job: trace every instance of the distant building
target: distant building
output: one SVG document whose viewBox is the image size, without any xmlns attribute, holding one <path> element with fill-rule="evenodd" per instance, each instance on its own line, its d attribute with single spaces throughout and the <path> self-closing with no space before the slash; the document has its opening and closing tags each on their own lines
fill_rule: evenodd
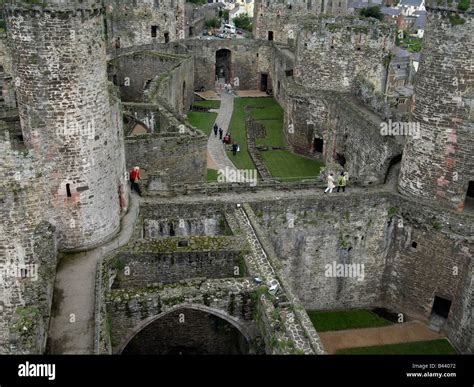
<svg viewBox="0 0 474 387">
<path fill-rule="evenodd" d="M 401 0 L 397 6 L 396 7 L 400 9 L 401 9 L 401 13 L 406 16 L 410 16 L 414 14 L 417 11 L 425 11 L 425 1 L 423 0 Z"/>
</svg>

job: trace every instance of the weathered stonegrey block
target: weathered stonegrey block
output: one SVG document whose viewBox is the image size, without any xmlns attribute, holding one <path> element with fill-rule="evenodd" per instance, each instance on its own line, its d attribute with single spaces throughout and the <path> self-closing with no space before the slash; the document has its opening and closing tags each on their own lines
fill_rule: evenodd
<svg viewBox="0 0 474 387">
<path fill-rule="evenodd" d="M 148 172 L 148 174 L 156 174 L 163 173 L 163 178 L 166 183 L 175 182 L 201 182 L 205 181 L 207 165 L 206 155 L 207 143 L 207 139 L 204 135 L 177 134 L 170 136 L 165 136 L 158 134 L 129 137 L 125 142 L 127 157 L 127 164 L 130 169 L 135 166 L 139 166 Z"/>
<path fill-rule="evenodd" d="M 370 81 L 378 92 L 383 92 L 385 73 L 384 59 L 390 52 L 394 45 L 395 29 L 387 24 L 371 18 L 363 19 L 352 17 L 338 17 L 322 16 L 313 20 L 309 20 L 298 33 L 294 74 L 297 83 L 318 89 L 345 92 L 350 92 L 355 79 L 359 75 L 363 75 L 364 79 Z"/>
<path fill-rule="evenodd" d="M 185 0 L 163 1 L 156 2 L 155 0 L 136 0 L 133 2 L 127 2 L 120 0 L 107 0 L 107 31 L 108 45 L 111 47 L 128 47 L 146 44 L 170 42 L 185 38 Z"/>
<path fill-rule="evenodd" d="M 255 0 L 255 12 L 253 26 L 253 34 L 255 39 L 264 40 L 272 39 L 276 42 L 290 45 L 294 44 L 297 32 L 301 26 L 301 20 L 309 16 L 315 16 L 323 14 L 328 15 L 345 15 L 348 13 L 347 0 L 337 1 L 330 1 L 314 0 L 310 1 L 302 0 L 293 0 L 291 4 L 277 0 Z"/>
<path fill-rule="evenodd" d="M 52 297 L 52 293 L 56 271 L 57 247 L 55 228 L 44 221 L 45 217 L 44 209 L 47 204 L 47 185 L 43 175 L 37 171 L 43 170 L 35 157 L 30 154 L 22 154 L 12 150 L 10 141 L 1 141 L 0 146 L 2 157 L 0 173 L 3 177 L 0 187 L 0 217 L 2 221 L 0 230 L 0 354 L 42 354 L 45 349 Z"/>
<path fill-rule="evenodd" d="M 42 163 L 48 188 L 49 203 L 44 210 L 48 212 L 48 218 L 57 227 L 59 247 L 64 250 L 86 248 L 102 243 L 118 231 L 122 200 L 121 195 L 126 189 L 125 180 L 123 142 L 121 137 L 122 121 L 117 119 L 116 109 L 112 109 L 108 90 L 102 2 L 89 0 L 84 2 L 68 1 L 52 1 L 38 6 L 25 1 L 10 1 L 5 7 L 9 44 L 13 59 L 13 66 L 19 110 L 23 134 L 27 147 L 36 150 L 35 156 Z"/>
<path fill-rule="evenodd" d="M 196 279 L 186 281 L 180 284 L 175 284 L 156 288 L 140 289 L 127 289 L 106 291 L 105 301 L 110 325 L 110 331 L 102 331 L 100 335 L 110 335 L 114 353 L 120 353 L 134 336 L 147 324 L 164 316 L 168 313 L 176 310 L 184 314 L 185 319 L 188 308 L 206 311 L 232 322 L 251 340 L 255 335 L 253 316 L 255 306 L 255 302 L 252 296 L 256 289 L 256 285 L 247 279 L 220 279 L 210 280 Z"/>
<path fill-rule="evenodd" d="M 415 83 L 415 95 L 412 107 L 412 121 L 421 124 L 421 139 L 410 139 L 405 148 L 399 182 L 399 191 L 406 195 L 434 200 L 463 211 L 469 183 L 474 181 L 474 159 L 471 154 L 474 148 L 473 89 L 474 20 L 472 12 L 463 12 L 442 7 L 439 9 L 428 6 L 427 24 L 423 44 L 420 66 Z M 452 25 L 451 20 L 456 15 L 463 20 L 464 24 Z"/>
<path fill-rule="evenodd" d="M 190 40 L 186 41 L 186 45 L 189 51 L 194 57 L 195 75 L 195 88 L 201 88 L 212 89 L 216 87 L 216 53 L 220 50 L 228 50 L 230 53 L 230 72 L 227 81 L 231 83 L 233 89 L 239 90 L 254 90 L 260 88 L 260 74 L 269 72 L 269 64 L 271 60 L 272 51 L 270 42 L 259 42 L 251 40 L 231 39 L 233 40 Z"/>
<path fill-rule="evenodd" d="M 306 309 L 331 309 L 385 307 L 402 314 L 407 318 L 414 318 L 429 322 L 436 295 L 452 302 L 444 330 L 452 343 L 462 353 L 473 353 L 473 333 L 472 329 L 473 293 L 473 216 L 469 214 L 461 216 L 454 211 L 440 212 L 438 208 L 392 194 L 368 193 L 327 197 L 305 201 L 285 200 L 277 204 L 273 201 L 253 203 L 252 207 L 281 261 L 283 272 Z M 364 264 L 364 276 L 338 277 L 327 276 L 327 265 L 340 264 Z"/>
</svg>

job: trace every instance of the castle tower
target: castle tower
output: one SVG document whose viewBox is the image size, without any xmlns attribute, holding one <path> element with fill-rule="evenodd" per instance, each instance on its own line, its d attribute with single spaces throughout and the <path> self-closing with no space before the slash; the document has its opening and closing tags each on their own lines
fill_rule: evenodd
<svg viewBox="0 0 474 387">
<path fill-rule="evenodd" d="M 14 150 L 7 131 L 6 139 L 0 137 L 0 172 L 3 177 L 0 186 L 0 217 L 2 221 L 0 225 L 0 354 L 42 354 L 46 345 L 46 333 L 48 328 L 56 268 L 57 250 L 54 227 L 43 221 L 44 210 L 47 206 L 46 187 L 42 173 L 44 169 L 39 166 L 39 162 L 33 155 Z"/>
<path fill-rule="evenodd" d="M 101 0 L 48 0 L 34 4 L 25 0 L 7 0 L 5 6 L 8 37 L 22 129 L 26 145 L 44 167 L 48 204 L 44 210 L 46 219 L 56 226 L 58 233 L 58 245 L 60 249 L 69 250 L 88 248 L 99 244 L 112 237 L 119 230 L 121 209 L 127 205 L 123 203 L 123 193 L 126 189 L 122 122 L 113 95 L 109 95 L 109 87 L 106 71 L 106 54 L 103 16 L 105 11 Z"/>
<path fill-rule="evenodd" d="M 439 2 L 428 1 L 426 5 L 428 13 L 426 31 L 423 41 L 420 66 L 415 82 L 415 92 L 412 109 L 412 121 L 420 126 L 421 136 L 409 137 L 404 152 L 399 180 L 399 190 L 402 194 L 434 200 L 462 211 L 467 203 L 474 200 L 474 159 L 472 155 L 474 148 L 474 126 L 473 122 L 474 106 L 473 72 L 474 64 L 474 15 L 472 10 L 460 11 L 455 3 L 450 9 L 447 4 L 439 6 Z"/>
</svg>

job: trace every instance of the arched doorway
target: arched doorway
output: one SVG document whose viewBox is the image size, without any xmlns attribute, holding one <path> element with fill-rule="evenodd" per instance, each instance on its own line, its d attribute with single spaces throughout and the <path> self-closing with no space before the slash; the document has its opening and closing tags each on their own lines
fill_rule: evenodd
<svg viewBox="0 0 474 387">
<path fill-rule="evenodd" d="M 246 354 L 250 353 L 248 338 L 230 318 L 212 312 L 210 308 L 202 307 L 184 306 L 165 313 L 145 322 L 124 345 L 120 353 L 127 355 L 167 355 L 180 354 L 184 355 L 207 354 Z"/>
<path fill-rule="evenodd" d="M 231 79 L 231 74 L 232 54 L 230 50 L 226 49 L 221 49 L 216 52 L 216 80 L 221 81 L 226 83 L 230 83 Z"/>
</svg>

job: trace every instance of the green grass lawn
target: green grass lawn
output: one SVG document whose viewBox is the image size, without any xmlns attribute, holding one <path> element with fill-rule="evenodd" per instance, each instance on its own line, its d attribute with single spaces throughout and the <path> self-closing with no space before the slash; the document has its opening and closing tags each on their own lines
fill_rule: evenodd
<svg viewBox="0 0 474 387">
<path fill-rule="evenodd" d="M 245 107 L 249 107 L 251 117 L 255 120 L 264 125 L 266 130 L 266 137 L 257 139 L 255 144 L 277 147 L 287 146 L 283 134 L 283 120 L 284 114 L 283 110 L 274 98 L 236 98 L 234 101 L 234 110 L 230 126 L 230 130 L 233 140 L 237 142 L 241 148 L 241 152 L 234 156 L 229 151 L 229 157 L 238 169 L 255 169 L 253 162 L 248 153 L 246 139 L 245 116 Z M 320 168 L 325 164 L 318 161 L 314 160 L 283 150 L 261 151 L 262 157 L 269 170 L 273 177 L 278 178 L 283 181 L 291 181 L 314 178 L 319 175 Z"/>
<path fill-rule="evenodd" d="M 236 167 L 238 169 L 254 170 L 255 167 L 248 152 L 246 135 L 245 120 L 245 114 L 244 107 L 247 105 L 253 106 L 262 98 L 235 98 L 234 103 L 234 109 L 229 128 L 233 141 L 236 141 L 240 148 L 240 152 L 238 152 L 236 156 L 233 156 L 231 152 L 228 152 L 229 157 Z"/>
<path fill-rule="evenodd" d="M 218 171 L 213 169 L 207 169 L 207 181 L 210 182 L 216 182 L 218 177 Z"/>
<path fill-rule="evenodd" d="M 336 354 L 350 354 L 373 355 L 443 355 L 456 354 L 456 351 L 447 340 L 443 339 L 438 340 L 414 342 L 379 346 L 366 347 L 342 349 L 337 351 Z"/>
<path fill-rule="evenodd" d="M 316 330 L 320 332 L 344 330 L 348 329 L 363 328 L 376 327 L 392 325 L 393 323 L 380 317 L 371 311 L 367 310 L 346 310 L 344 311 L 308 311 L 308 314 Z"/>
<path fill-rule="evenodd" d="M 218 100 L 209 100 L 205 101 L 196 101 L 192 104 L 195 106 L 204 107 L 212 109 L 219 109 L 220 107 L 220 101 Z"/>
<path fill-rule="evenodd" d="M 190 123 L 195 127 L 199 129 L 208 136 L 212 132 L 213 126 L 217 116 L 217 113 L 203 112 L 194 112 L 192 111 L 188 113 L 187 117 Z"/>
<path fill-rule="evenodd" d="M 281 147 L 286 146 L 286 142 L 283 133 L 283 121 L 281 120 L 271 119 L 273 120 L 267 120 L 263 121 L 261 120 L 257 121 L 265 126 L 266 132 L 266 138 L 259 138 L 257 137 L 255 141 L 257 145 L 263 145 L 275 147 Z"/>
<path fill-rule="evenodd" d="M 271 151 L 263 151 L 260 153 L 272 176 L 281 180 L 282 181 L 291 181 L 305 179 L 315 179 L 319 174 L 320 168 L 325 165 L 322 162 L 304 157 L 284 150 L 275 150 Z"/>
</svg>

